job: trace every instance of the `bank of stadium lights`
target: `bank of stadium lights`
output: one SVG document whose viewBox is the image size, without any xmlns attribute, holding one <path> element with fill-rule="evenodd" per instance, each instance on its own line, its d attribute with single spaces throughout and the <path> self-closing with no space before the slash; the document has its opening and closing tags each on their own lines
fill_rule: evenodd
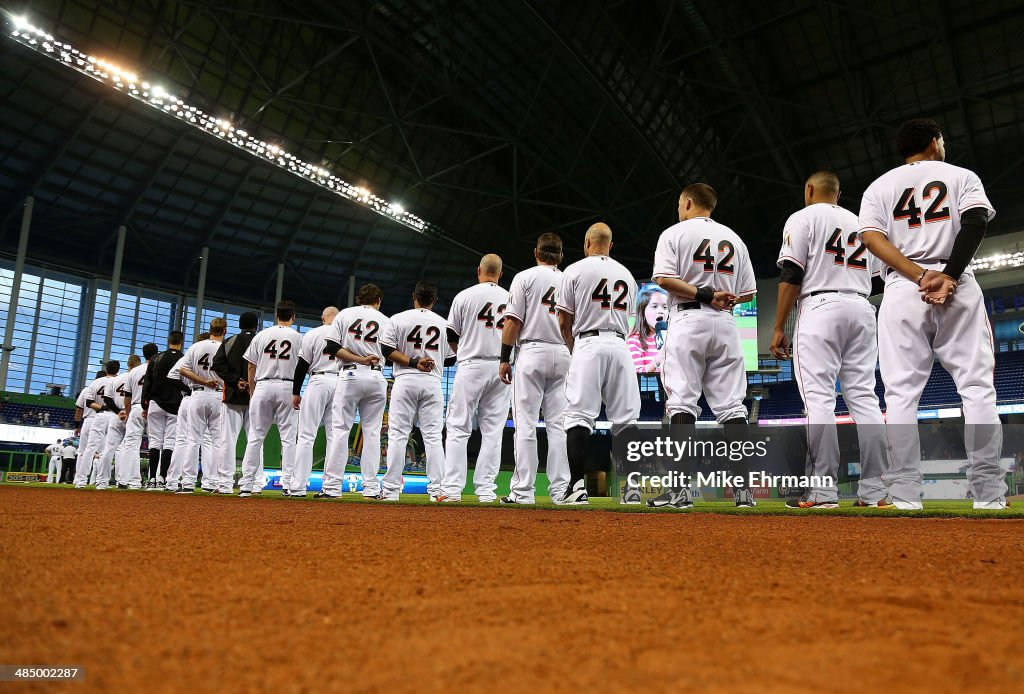
<svg viewBox="0 0 1024 694">
<path fill-rule="evenodd" d="M 355 185 L 331 173 L 324 168 L 302 160 L 278 145 L 263 141 L 236 127 L 228 120 L 209 114 L 169 92 L 162 86 L 141 81 L 137 73 L 82 51 L 57 39 L 32 23 L 24 16 L 9 17 L 12 27 L 10 38 L 31 49 L 153 107 L 206 133 L 346 198 L 420 232 L 439 230 L 407 210 L 400 204 L 382 199 L 364 187 Z"/>
<path fill-rule="evenodd" d="M 1010 253 L 999 253 L 981 258 L 975 258 L 971 263 L 971 269 L 976 272 L 981 271 L 989 271 L 1003 269 L 1010 269 L 1024 266 L 1024 251 L 1017 251 Z"/>
</svg>

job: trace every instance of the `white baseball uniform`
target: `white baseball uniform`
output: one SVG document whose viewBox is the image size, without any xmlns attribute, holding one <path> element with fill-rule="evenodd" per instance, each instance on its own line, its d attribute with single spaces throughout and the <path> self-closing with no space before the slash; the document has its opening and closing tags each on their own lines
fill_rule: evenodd
<svg viewBox="0 0 1024 694">
<path fill-rule="evenodd" d="M 106 437 L 101 452 L 97 474 L 97 488 L 104 488 L 108 485 L 115 456 L 119 456 L 119 451 L 125 435 L 125 422 L 120 419 L 119 414 L 124 408 L 124 402 L 129 393 L 126 389 L 126 383 L 129 372 L 125 371 L 115 376 L 112 385 L 112 390 L 107 392 L 105 396 L 113 401 L 117 408 L 117 412 L 110 410 L 111 417 L 108 423 Z M 123 472 L 124 465 L 122 460 L 115 471 L 115 480 L 117 484 L 124 484 L 117 472 Z"/>
<path fill-rule="evenodd" d="M 76 486 L 84 486 L 89 483 L 98 485 L 98 474 L 99 470 L 98 457 L 103 452 L 106 441 L 108 428 L 112 419 L 116 419 L 116 415 L 106 410 L 99 412 L 94 411 L 87 444 L 83 445 L 82 463 L 76 471 Z M 113 392 L 114 376 L 104 376 L 93 381 L 90 386 L 91 402 L 103 405 L 103 396 Z M 103 482 L 103 488 L 109 485 L 109 479 Z"/>
<path fill-rule="evenodd" d="M 140 452 L 141 442 L 147 421 L 142 416 L 142 390 L 149 363 L 143 363 L 128 371 L 122 388 L 130 395 L 131 405 L 125 425 L 125 430 L 121 450 L 116 457 L 115 474 L 119 484 L 124 484 L 134 489 L 142 488 L 142 480 L 140 466 Z"/>
<path fill-rule="evenodd" d="M 324 470 L 323 492 L 332 496 L 341 496 L 343 479 L 349 456 L 349 438 L 358 409 L 362 435 L 362 449 L 360 461 L 364 497 L 376 497 L 380 492 L 379 472 L 381 445 L 381 431 L 387 399 L 387 382 L 382 373 L 384 361 L 380 347 L 380 337 L 390 321 L 384 314 L 370 306 L 347 307 L 335 317 L 329 339 L 358 356 L 376 356 L 380 360 L 377 368 L 351 363 L 341 363 L 332 408 L 332 423 L 333 431 Z"/>
<path fill-rule="evenodd" d="M 388 499 L 397 499 L 402 489 L 408 439 L 414 423 L 418 421 L 425 448 L 429 495 L 439 495 L 444 464 L 444 453 L 442 438 L 444 404 L 441 386 L 443 364 L 450 351 L 446 338 L 446 320 L 430 309 L 416 308 L 394 315 L 382 330 L 380 344 L 395 349 L 409 357 L 429 358 L 434 360 L 434 368 L 429 372 L 394 364 L 395 383 L 392 389 L 388 421 L 387 471 L 382 481 L 382 492 Z"/>
<path fill-rule="evenodd" d="M 333 333 L 331 325 L 323 325 L 309 331 L 303 336 L 299 354 L 309 365 L 309 380 L 298 411 L 298 433 L 295 451 L 295 464 L 291 487 L 292 493 L 305 495 L 313 464 L 313 448 L 315 439 L 320 426 L 324 426 L 327 442 L 327 450 L 330 450 L 333 435 L 332 420 L 332 405 L 337 384 L 339 363 L 335 357 L 324 353 L 327 339 Z"/>
<path fill-rule="evenodd" d="M 88 403 L 93 399 L 91 384 L 82 389 L 75 404 L 79 408 L 83 410 L 79 434 L 79 444 L 76 457 L 75 475 L 73 481 L 74 485 L 80 488 L 85 486 L 88 478 L 89 471 L 84 469 L 86 465 L 84 455 L 85 451 L 89 444 L 89 439 L 94 418 L 95 411 L 88 407 Z M 87 464 L 91 467 L 91 462 Z"/>
<path fill-rule="evenodd" d="M 449 311 L 447 328 L 458 336 L 457 369 L 449 399 L 446 419 L 445 464 L 441 493 L 452 499 L 460 499 L 468 473 L 467 448 L 475 415 L 481 435 L 480 451 L 475 464 L 474 485 L 479 502 L 496 502 L 496 480 L 500 466 L 503 430 L 508 418 L 511 396 L 510 389 L 500 379 L 497 366 L 501 351 L 501 338 L 504 321 L 503 315 L 508 303 L 508 291 L 493 282 L 485 282 L 466 289 L 455 296 Z"/>
<path fill-rule="evenodd" d="M 62 453 L 63 447 L 59 442 L 48 446 L 45 451 L 50 457 L 48 465 L 48 470 L 46 483 L 55 483 L 60 481 L 62 466 Z"/>
<path fill-rule="evenodd" d="M 790 216 L 784 227 L 783 242 L 777 263 L 780 268 L 789 260 L 804 271 L 798 302 L 798 313 L 793 342 L 794 372 L 808 415 L 809 475 L 833 480 L 833 484 L 809 489 L 807 498 L 810 502 L 838 502 L 839 445 L 835 417 L 837 377 L 853 418 L 857 425 L 862 472 L 858 490 L 859 499 L 872 505 L 886 496 L 882 476 L 888 467 L 884 423 L 874 389 L 877 346 L 874 308 L 867 299 L 871 291 L 871 274 L 876 262 L 857 238 L 858 221 L 855 214 L 837 205 L 817 202 Z"/>
<path fill-rule="evenodd" d="M 165 479 L 165 490 L 171 493 L 185 486 L 182 482 L 191 432 L 191 423 L 190 416 L 193 403 L 190 386 L 192 382 L 181 377 L 180 372 L 184 356 L 168 371 L 167 378 L 173 382 L 177 381 L 185 384 L 189 391 L 181 400 L 175 422 L 175 436 L 172 446 L 171 461 Z M 194 488 L 194 477 L 191 484 Z"/>
<path fill-rule="evenodd" d="M 992 331 L 979 285 L 969 268 L 959 279 L 955 293 L 942 306 L 923 303 L 914 281 L 888 269 L 885 292 L 879 314 L 879 361 L 885 392 L 892 464 L 890 495 L 896 503 L 919 509 L 923 486 L 920 468 L 921 453 L 916 409 L 936 356 L 954 379 L 963 403 L 969 484 L 975 503 L 1005 503 L 1005 476 L 1000 466 L 1002 432 L 996 408 Z M 983 208 L 990 219 L 996 214 L 976 173 L 941 161 L 923 161 L 902 165 L 882 175 L 864 191 L 859 218 L 860 234 L 870 231 L 882 233 L 907 257 L 926 269 L 943 270 L 960 229 L 961 214 L 970 209 Z"/>
<path fill-rule="evenodd" d="M 222 381 L 213 368 L 213 360 L 221 344 L 220 340 L 208 339 L 191 345 L 176 366 L 180 375 L 180 369 L 187 369 L 204 379 L 216 381 L 217 385 L 212 387 L 201 385 L 189 379 L 181 378 L 192 390 L 191 403 L 188 409 L 188 429 L 182 472 L 183 486 L 194 485 L 198 476 L 201 444 L 207 441 L 220 443 L 223 439 L 223 422 Z M 215 451 L 211 444 L 209 455 L 204 447 L 202 454 L 202 488 L 208 491 L 226 488 L 230 493 L 232 480 L 225 485 L 220 480 L 219 451 Z"/>
<path fill-rule="evenodd" d="M 737 326 L 732 314 L 692 300 L 685 300 L 670 294 L 669 325 L 662 376 L 667 397 L 666 412 L 670 417 L 679 413 L 689 413 L 695 418 L 700 416 L 699 400 L 702 390 L 719 423 L 736 418 L 746 418 L 748 413 L 743 403 L 747 385 L 744 363 Z M 675 224 L 662 233 L 656 249 L 653 277 L 681 279 L 698 287 L 730 292 L 739 296 L 756 294 L 756 283 L 747 247 L 735 232 L 707 217 L 699 217 Z"/>
<path fill-rule="evenodd" d="M 515 468 L 510 487 L 510 495 L 518 503 L 534 504 L 537 472 L 539 463 L 536 428 L 543 409 L 547 443 L 546 469 L 551 498 L 560 499 L 564 496 L 569 477 L 563 414 L 566 406 L 565 385 L 571 357 L 559 328 L 556 306 L 562 275 L 556 266 L 540 265 L 517 274 L 511 282 L 505 315 L 519 320 L 522 324 L 516 347 L 512 386 L 515 453 Z"/>
<path fill-rule="evenodd" d="M 242 492 L 259 492 L 260 488 L 253 485 L 263 478 L 261 455 L 264 440 L 271 425 L 276 422 L 280 436 L 282 453 L 281 464 L 281 483 L 283 489 L 290 491 L 294 466 L 296 435 L 296 413 L 292 406 L 292 384 L 302 336 L 290 327 L 275 325 L 256 334 L 243 356 L 245 360 L 256 367 L 256 386 L 250 400 L 249 411 L 250 423 L 239 485 Z"/>
<path fill-rule="evenodd" d="M 627 268 L 607 255 L 591 255 L 567 267 L 562 274 L 562 281 L 557 296 L 557 310 L 574 315 L 572 330 L 575 344 L 566 380 L 566 406 L 563 422 L 565 430 L 581 426 L 592 432 L 603 402 L 613 435 L 636 422 L 640 409 L 639 383 L 633 370 L 632 359 L 624 338 L 629 333 L 629 319 L 635 315 L 637 284 Z"/>
</svg>

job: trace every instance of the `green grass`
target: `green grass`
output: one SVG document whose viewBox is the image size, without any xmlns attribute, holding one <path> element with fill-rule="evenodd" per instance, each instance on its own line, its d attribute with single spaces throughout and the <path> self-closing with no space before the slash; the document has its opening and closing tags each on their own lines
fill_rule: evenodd
<svg viewBox="0 0 1024 694">
<path fill-rule="evenodd" d="M 501 509 L 507 511 L 554 510 L 562 512 L 596 512 L 645 513 L 684 515 L 696 513 L 748 516 L 823 516 L 946 518 L 1024 519 L 1024 504 L 1019 503 L 1003 511 L 974 511 L 969 501 L 926 501 L 924 511 L 883 510 L 854 508 L 851 501 L 843 501 L 839 509 L 827 510 L 791 510 L 786 508 L 783 500 L 761 500 L 755 509 L 738 509 L 729 501 L 699 501 L 694 509 L 686 511 L 651 509 L 645 506 L 622 506 L 615 498 L 591 498 L 589 506 L 557 506 L 547 497 L 539 497 L 536 506 L 514 506 L 477 503 L 471 495 L 458 504 L 432 504 L 425 495 L 404 495 L 399 502 L 384 502 L 364 499 L 359 493 L 347 493 L 339 500 L 314 499 L 311 494 L 303 499 L 286 499 L 278 492 L 264 492 L 250 499 L 239 499 L 237 503 L 259 503 L 266 500 L 292 504 L 308 503 L 319 504 L 334 504 L 343 503 L 398 506 L 431 506 L 451 509 L 461 507 Z M 54 488 L 54 485 L 39 483 L 1 483 L 0 487 Z M 105 492 L 112 494 L 138 493 L 159 496 L 167 493 L 120 490 L 112 489 Z M 75 490 L 67 485 L 60 485 L 55 489 L 75 493 L 95 491 L 91 487 L 87 490 Z M 193 496 L 201 498 L 215 496 L 198 490 Z"/>
</svg>

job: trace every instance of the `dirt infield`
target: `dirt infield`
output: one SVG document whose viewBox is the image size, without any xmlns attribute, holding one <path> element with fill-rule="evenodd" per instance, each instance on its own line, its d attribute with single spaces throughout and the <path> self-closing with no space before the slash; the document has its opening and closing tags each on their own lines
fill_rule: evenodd
<svg viewBox="0 0 1024 694">
<path fill-rule="evenodd" d="M 522 691 L 655 689 L 898 688 L 1019 690 L 1024 673 L 1019 627 L 1024 620 L 1024 521 L 648 515 L 438 507 L 408 507 L 2 487 L 0 493 L 2 604 L 0 624 L 0 664 L 81 665 L 87 669 L 87 689 L 210 690 L 392 690 L 473 688 Z"/>
</svg>

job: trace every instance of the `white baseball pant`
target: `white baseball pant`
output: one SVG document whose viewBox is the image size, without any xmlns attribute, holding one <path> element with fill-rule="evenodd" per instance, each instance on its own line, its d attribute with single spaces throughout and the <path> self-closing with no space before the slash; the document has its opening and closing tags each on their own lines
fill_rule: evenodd
<svg viewBox="0 0 1024 694">
<path fill-rule="evenodd" d="M 51 456 L 48 466 L 47 483 L 56 483 L 60 481 L 63 464 L 62 457 L 58 455 L 59 456 Z"/>
<path fill-rule="evenodd" d="M 399 498 L 403 485 L 403 474 L 407 453 L 407 444 L 414 422 L 418 421 L 425 449 L 428 494 L 432 496 L 439 495 L 444 464 L 444 451 L 442 441 L 443 417 L 443 399 L 440 380 L 430 375 L 404 374 L 397 378 L 392 389 L 388 421 L 387 471 L 381 483 L 383 494 L 392 499 Z"/>
<path fill-rule="evenodd" d="M 446 421 L 445 461 L 441 491 L 447 497 L 461 499 L 468 472 L 467 447 L 473 428 L 473 419 L 475 414 L 481 435 L 481 443 L 473 477 L 476 494 L 480 502 L 492 502 L 496 500 L 496 478 L 500 467 L 503 431 L 508 418 L 511 396 L 510 388 L 499 379 L 497 360 L 469 359 L 458 364 L 449 400 Z"/>
<path fill-rule="evenodd" d="M 123 441 L 126 429 L 125 422 L 121 420 L 116 413 L 106 413 L 110 415 L 107 431 L 96 474 L 96 489 L 105 489 L 109 486 L 113 461 Z M 117 483 L 122 483 L 120 479 L 116 479 Z"/>
<path fill-rule="evenodd" d="M 809 475 L 832 479 L 832 484 L 808 490 L 808 500 L 816 502 L 836 502 L 838 498 L 838 479 L 840 460 L 838 433 L 835 421 L 836 379 L 840 381 L 844 397 L 857 427 L 862 474 L 858 487 L 858 497 L 872 505 L 887 496 L 882 479 L 888 468 L 885 429 L 877 395 L 874 391 L 877 353 L 875 309 L 867 299 L 853 293 L 830 292 L 804 298 L 799 303 L 793 350 L 794 370 L 800 392 L 805 404 L 808 419 Z"/>
<path fill-rule="evenodd" d="M 539 459 L 537 440 L 537 425 L 543 409 L 547 442 L 546 468 L 549 484 L 549 493 L 552 498 L 561 499 L 570 479 L 566 450 L 566 439 L 563 424 L 563 415 L 566 404 L 565 381 L 571 359 L 568 349 L 564 344 L 528 342 L 519 344 L 515 360 L 512 385 L 513 415 L 515 426 L 514 442 L 515 470 L 511 480 L 510 493 L 518 503 L 534 503 Z"/>
<path fill-rule="evenodd" d="M 276 423 L 280 434 L 282 455 L 281 462 L 281 483 L 283 489 L 290 489 L 294 465 L 296 433 L 296 413 L 292 406 L 292 382 L 281 380 L 265 380 L 258 382 L 250 400 L 249 413 L 249 427 L 245 452 L 242 464 L 242 475 L 239 486 L 242 491 L 260 491 L 262 487 L 255 486 L 261 466 L 261 457 L 263 442 L 271 425 Z"/>
<path fill-rule="evenodd" d="M 613 436 L 637 422 L 641 406 L 639 385 L 629 350 L 624 340 L 613 333 L 603 333 L 597 336 L 576 339 L 566 379 L 566 406 L 563 419 L 563 426 L 566 431 L 574 427 L 581 426 L 593 432 L 603 402 Z"/>
<path fill-rule="evenodd" d="M 167 491 L 174 491 L 183 486 L 181 483 L 185 466 L 190 428 L 190 415 L 194 400 L 192 396 L 186 396 L 182 400 L 178 410 L 175 426 L 175 437 L 171 446 L 173 451 L 165 482 Z"/>
<path fill-rule="evenodd" d="M 295 461 L 291 487 L 292 492 L 298 494 L 306 494 L 313 463 L 313 447 L 320 425 L 324 426 L 327 443 L 326 451 L 330 450 L 333 436 L 332 417 L 332 406 L 338 380 L 337 373 L 324 373 L 311 375 L 302 399 L 298 413 L 298 434 L 295 449 Z"/>
<path fill-rule="evenodd" d="M 879 317 L 879 358 L 887 408 L 886 418 L 892 463 L 890 494 L 894 501 L 918 505 L 924 495 L 920 467 L 921 453 L 917 414 L 918 404 L 936 357 L 952 377 L 962 400 L 965 425 L 965 439 L 968 461 L 967 480 L 975 503 L 1004 502 L 1006 490 L 1005 474 L 1000 465 L 1002 430 L 996 407 L 996 393 L 993 380 L 995 362 L 991 329 L 981 289 L 973 275 L 963 274 L 953 296 L 942 306 L 928 305 L 921 300 L 917 285 L 901 276 L 892 274 L 888 277 Z"/>
<path fill-rule="evenodd" d="M 746 372 L 736 322 L 731 314 L 703 307 L 698 309 L 682 310 L 672 309 L 665 345 L 665 358 L 662 377 L 667 397 L 666 412 L 670 416 L 687 412 L 697 419 L 700 415 L 699 400 L 702 390 L 719 424 L 737 418 L 747 418 L 748 412 L 743 402 L 747 388 Z"/>
<path fill-rule="evenodd" d="M 115 476 L 119 484 L 124 484 L 134 489 L 139 489 L 142 485 L 142 481 L 140 469 L 140 452 L 141 442 L 145 428 L 145 420 L 142 416 L 142 407 L 140 403 L 132 406 L 125 424 L 125 431 L 121 447 L 115 460 Z"/>
<path fill-rule="evenodd" d="M 182 472 L 183 486 L 190 484 L 194 487 L 199 472 L 200 448 L 202 448 L 202 471 L 203 475 L 202 488 L 208 491 L 213 491 L 219 487 L 220 452 L 207 447 L 206 442 L 221 442 L 223 438 L 222 425 L 222 417 L 223 405 L 220 392 L 204 388 L 195 390 L 190 398 L 193 401 L 189 409 L 187 443 Z"/>
<path fill-rule="evenodd" d="M 116 415 L 110 412 L 104 411 L 93 416 L 93 425 L 90 432 L 88 448 L 86 452 L 87 457 L 86 472 L 89 484 L 98 485 L 99 474 L 101 465 L 100 458 L 105 450 L 108 430 L 113 420 L 116 420 Z M 108 486 L 110 482 L 105 482 L 103 486 Z"/>
<path fill-rule="evenodd" d="M 248 431 L 249 420 L 248 405 L 237 405 L 225 403 L 222 413 L 222 444 L 220 448 L 221 457 L 218 474 L 218 490 L 224 492 L 231 492 L 234 485 L 237 462 L 236 454 L 239 435 L 242 430 Z M 258 483 L 255 488 L 262 489 L 265 484 L 261 451 L 258 471 L 256 476 Z"/>
<path fill-rule="evenodd" d="M 168 412 L 161 408 L 155 401 L 151 401 L 147 413 L 148 444 L 151 449 L 162 450 L 168 450 L 173 449 L 176 436 L 177 415 Z"/>
<path fill-rule="evenodd" d="M 324 470 L 323 492 L 333 496 L 341 496 L 345 470 L 348 462 L 350 433 L 358 410 L 362 436 L 362 447 L 360 462 L 364 497 L 376 497 L 381 489 L 378 477 L 381 455 L 381 431 L 384 413 L 387 402 L 387 382 L 380 370 L 361 365 L 345 365 L 339 375 L 333 401 L 332 424 L 333 429 Z"/>
<path fill-rule="evenodd" d="M 84 457 L 89 446 L 91 433 L 93 422 L 95 415 L 91 415 L 82 421 L 79 436 L 79 445 L 76 457 L 77 458 L 73 483 L 77 487 L 82 487 L 86 486 L 91 466 L 91 458 Z"/>
</svg>

